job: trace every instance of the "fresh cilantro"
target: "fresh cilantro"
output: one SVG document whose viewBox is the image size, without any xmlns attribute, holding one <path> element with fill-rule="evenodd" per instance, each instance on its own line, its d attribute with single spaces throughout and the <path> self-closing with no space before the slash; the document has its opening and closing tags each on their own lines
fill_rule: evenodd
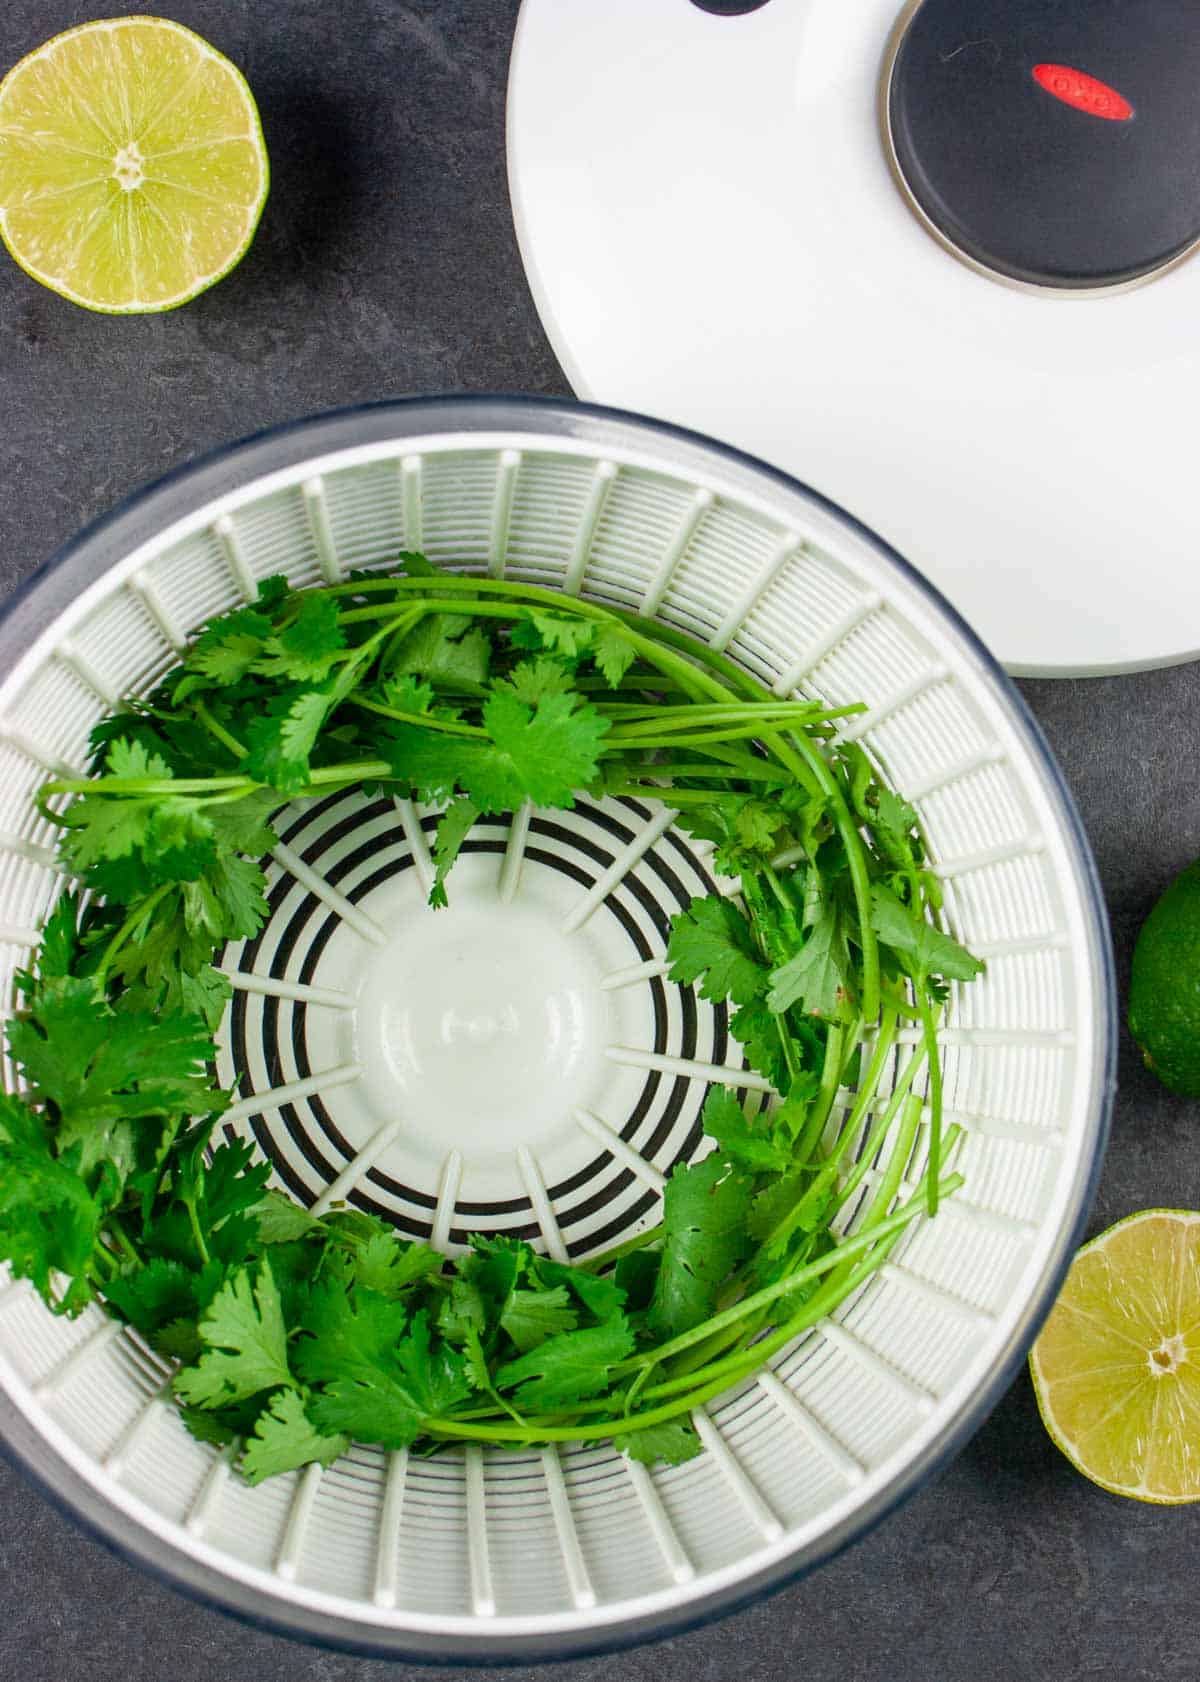
<svg viewBox="0 0 1200 1682">
<path fill-rule="evenodd" d="M 609 1367 L 629 1356 L 634 1346 L 634 1334 L 624 1315 L 617 1315 L 598 1326 L 549 1337 L 530 1352 L 501 1367 L 494 1377 L 500 1390 L 516 1390 L 515 1403 L 522 1412 L 551 1411 L 592 1396 L 607 1387 Z"/>
<path fill-rule="evenodd" d="M 287 1335 L 280 1298 L 269 1263 L 263 1260 L 252 1279 L 250 1268 L 239 1269 L 216 1295 L 200 1322 L 200 1337 L 206 1351 L 194 1367 L 185 1368 L 176 1375 L 173 1386 L 184 1402 L 194 1406 L 222 1406 L 292 1382 L 287 1355 Z"/>
<path fill-rule="evenodd" d="M 702 998 L 718 1000 L 728 999 L 745 1006 L 766 990 L 767 974 L 755 950 L 753 934 L 745 918 L 731 902 L 715 896 L 693 899 L 687 912 L 674 917 L 668 949 L 671 980 L 685 985 L 699 981 Z"/>
<path fill-rule="evenodd" d="M 241 1460 L 241 1470 L 249 1484 L 254 1485 L 271 1476 L 312 1463 L 329 1465 L 349 1448 L 349 1439 L 342 1435 L 331 1435 L 318 1431 L 307 1416 L 303 1399 L 295 1389 L 286 1389 L 275 1395 L 259 1417 Z"/>
<path fill-rule="evenodd" d="M 824 900 L 819 903 L 803 944 L 791 959 L 771 973 L 771 989 L 767 997 L 767 1007 L 778 1015 L 795 1006 L 809 1014 L 827 1019 L 836 1019 L 845 1014 L 845 1007 L 853 997 L 852 968 L 842 914 L 837 904 Z"/>
<path fill-rule="evenodd" d="M 747 1252 L 746 1220 L 753 1183 L 718 1152 L 689 1167 L 676 1167 L 667 1183 L 663 1208 L 664 1236 L 662 1262 L 649 1312 L 651 1327 L 665 1339 L 696 1327 L 713 1313 L 718 1291 L 732 1268 Z"/>
<path fill-rule="evenodd" d="M 762 1126 L 762 1117 L 758 1118 L 758 1125 L 751 1125 L 733 1094 L 724 1088 L 712 1087 L 704 1106 L 703 1123 L 705 1132 L 717 1142 L 724 1157 L 751 1173 L 781 1173 L 788 1167 L 791 1154 L 787 1146 L 776 1138 L 770 1128 Z"/>
<path fill-rule="evenodd" d="M 613 1436 L 614 1447 L 632 1459 L 651 1465 L 660 1460 L 670 1465 L 680 1465 L 698 1456 L 702 1451 L 703 1446 L 694 1427 L 681 1421 L 672 1420 Z"/>
<path fill-rule="evenodd" d="M 941 1178 L 942 1075 L 936 1028 L 951 981 L 968 982 L 982 966 L 937 925 L 942 890 L 927 865 L 917 814 L 808 702 L 782 703 L 716 655 L 646 622 L 507 579 L 445 584 L 425 557 L 404 553 L 397 589 L 381 567 L 350 573 L 348 587 L 301 590 L 268 578 L 254 602 L 212 621 L 150 695 L 127 702 L 91 730 L 90 778 L 52 777 L 39 798 L 78 890 L 59 897 L 28 971 L 19 971 L 8 1046 L 26 1092 L 0 1097 L 0 1259 L 65 1314 L 98 1298 L 180 1368 L 173 1383 L 185 1426 L 205 1443 L 242 1443 L 241 1471 L 250 1481 L 337 1456 L 351 1440 L 429 1451 L 442 1437 L 539 1445 L 553 1429 L 613 1442 L 633 1459 L 679 1464 L 701 1450 L 690 1418 L 719 1383 L 747 1376 L 814 1296 L 881 1265 L 899 1229 L 841 1265 L 839 1213 L 866 1114 L 879 1115 L 880 1084 L 913 1077 L 919 1055 L 930 1118 L 921 1192 L 887 1222 L 930 1214 L 957 1177 Z M 709 1091 L 701 1119 L 716 1149 L 670 1175 L 662 1205 L 611 1252 L 575 1265 L 537 1253 L 529 1240 L 478 1234 L 452 1262 L 354 1207 L 315 1215 L 268 1185 L 270 1170 L 249 1141 L 216 1132 L 228 1096 L 213 1087 L 214 1038 L 232 991 L 218 965 L 227 944 L 254 940 L 268 913 L 264 864 L 277 844 L 273 816 L 288 801 L 356 788 L 444 807 L 434 841 L 436 905 L 479 815 L 607 798 L 671 802 L 679 831 L 711 845 L 710 870 L 739 880 L 737 897 L 699 896 L 673 922 L 665 951 L 670 978 L 713 1002 L 713 1062 L 736 1064 L 723 1030 L 775 1092 L 752 1113 L 724 1086 Z M 868 1194 L 869 1219 L 893 1207 L 896 1188 L 886 1170 Z M 920 1021 L 921 1047 L 906 1051 L 899 1023 Z M 799 1269 L 833 1256 L 821 1278 Z"/>
<path fill-rule="evenodd" d="M 969 981 L 982 972 L 985 966 L 960 944 L 926 919 L 921 912 L 905 905 L 883 884 L 877 883 L 872 890 L 872 923 L 882 942 L 899 956 L 916 979 L 923 983 L 933 976 L 945 980 Z"/>
</svg>

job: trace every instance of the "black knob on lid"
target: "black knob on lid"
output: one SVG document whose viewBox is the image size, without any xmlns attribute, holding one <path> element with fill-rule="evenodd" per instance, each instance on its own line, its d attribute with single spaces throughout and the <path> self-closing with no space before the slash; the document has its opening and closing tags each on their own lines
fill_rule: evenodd
<svg viewBox="0 0 1200 1682">
<path fill-rule="evenodd" d="M 1200 239 L 1200 7 L 1195 0 L 923 0 L 903 32 L 892 66 L 887 105 L 893 149 L 902 178 L 916 203 L 943 237 L 976 262 L 1010 279 L 1060 288 L 1091 288 L 1125 283 L 1159 269 Z"/>
</svg>

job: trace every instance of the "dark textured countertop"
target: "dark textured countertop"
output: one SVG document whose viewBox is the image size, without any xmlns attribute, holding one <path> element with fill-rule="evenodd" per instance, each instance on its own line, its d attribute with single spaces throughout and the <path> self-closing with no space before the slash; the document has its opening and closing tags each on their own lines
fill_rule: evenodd
<svg viewBox="0 0 1200 1682">
<path fill-rule="evenodd" d="M 8 588 L 128 490 L 214 446 L 278 421 L 363 398 L 444 390 L 567 391 L 529 300 L 510 223 L 503 156 L 504 77 L 517 0 L 175 0 L 170 15 L 200 31 L 242 65 L 259 99 L 274 171 L 273 193 L 255 248 L 235 275 L 181 313 L 137 319 L 92 317 L 49 295 L 0 258 L 0 582 Z M 1078 1477 L 1047 1441 L 1023 1376 L 956 1462 L 903 1510 L 823 1572 L 747 1612 L 671 1643 L 559 1669 L 562 1682 L 744 1678 L 746 1682 L 1042 1682 L 1193 1682 L 1200 1673 L 1200 1624 L 1192 1549 L 1200 1542 L 1200 1509 L 1163 1509 L 1114 1500 Z M 115 1560 L 0 1466 L 0 1677 L 33 1682 L 358 1682 L 411 1672 L 263 1636 L 184 1600 Z M 1200 708 L 1200 666 L 1130 678 L 1022 685 L 1071 781 L 1097 854 L 1113 920 L 1122 985 L 1135 932 L 1158 891 L 1200 848 L 1194 745 Z M 1158 1090 L 1124 1043 L 1113 1141 L 1091 1228 L 1150 1205 L 1200 1204 L 1199 1110 Z M 71 0 L 6 0 L 0 11 L 0 69 L 94 9 Z"/>
</svg>

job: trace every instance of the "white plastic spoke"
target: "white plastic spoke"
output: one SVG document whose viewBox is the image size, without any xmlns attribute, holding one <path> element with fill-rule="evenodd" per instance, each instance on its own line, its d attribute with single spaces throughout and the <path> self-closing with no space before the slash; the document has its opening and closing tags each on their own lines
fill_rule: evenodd
<svg viewBox="0 0 1200 1682">
<path fill-rule="evenodd" d="M 784 567 L 803 550 L 803 541 L 798 534 L 788 533 L 781 539 L 762 570 L 743 593 L 733 603 L 718 628 L 709 639 L 709 646 L 716 651 L 725 650 L 748 616 Z"/>
<path fill-rule="evenodd" d="M 182 652 L 186 646 L 186 638 L 168 610 L 151 576 L 144 570 L 135 574 L 130 581 L 130 585 L 168 644 L 176 653 Z"/>
<path fill-rule="evenodd" d="M 965 1132 L 981 1137 L 1027 1144 L 1044 1150 L 1057 1150 L 1062 1147 L 1065 1137 L 1063 1130 L 1055 1125 L 1044 1126 L 946 1108 L 943 1113 L 944 1126 L 959 1125 Z"/>
<path fill-rule="evenodd" d="M 609 972 L 600 981 L 600 988 L 606 991 L 619 990 L 664 976 L 668 973 L 671 964 L 666 957 L 649 960 Z"/>
<path fill-rule="evenodd" d="M 605 1053 L 609 1059 L 623 1066 L 637 1067 L 736 1088 L 772 1093 L 774 1088 L 769 1080 L 748 1069 L 716 1065 L 628 1047 L 608 1046 Z"/>
<path fill-rule="evenodd" d="M 327 585 L 335 585 L 343 580 L 345 572 L 338 561 L 323 479 L 319 476 L 315 476 L 303 482 L 302 491 L 309 528 L 313 538 L 322 579 Z"/>
<path fill-rule="evenodd" d="M 589 1576 L 571 1510 L 570 1499 L 557 1450 L 552 1445 L 542 1449 L 541 1458 L 551 1510 L 562 1555 L 569 1590 L 574 1606 L 579 1610 L 588 1610 L 596 1605 L 596 1595 Z"/>
<path fill-rule="evenodd" d="M 496 1611 L 487 1528 L 487 1515 L 483 1452 L 479 1444 L 467 1444 L 464 1451 L 466 1490 L 466 1527 L 470 1585 L 473 1610 L 478 1617 L 493 1617 Z"/>
<path fill-rule="evenodd" d="M 695 1570 L 668 1516 L 648 1467 L 640 1462 L 626 1458 L 626 1469 L 639 1498 L 651 1531 L 662 1555 L 672 1579 L 678 1585 L 685 1585 L 695 1577 Z"/>
<path fill-rule="evenodd" d="M 894 1283 L 918 1297 L 940 1312 L 947 1311 L 971 1324 L 981 1326 L 992 1322 L 996 1317 L 991 1311 L 979 1308 L 969 1303 L 894 1262 L 888 1261 L 880 1270 L 881 1277 Z"/>
<path fill-rule="evenodd" d="M 398 796 L 393 796 L 394 804 L 399 817 L 406 841 L 412 854 L 413 866 L 420 884 L 423 896 L 427 898 L 433 886 L 435 871 L 426 836 L 416 807 L 412 801 Z"/>
<path fill-rule="evenodd" d="M 1075 1036 L 1071 1030 L 1061 1029 L 948 1026 L 937 1029 L 936 1039 L 939 1046 L 991 1048 L 1034 1045 L 1065 1049 L 1074 1046 Z M 898 1031 L 896 1038 L 899 1045 L 914 1045 L 920 1043 L 922 1036 L 921 1028 L 907 1027 Z"/>
<path fill-rule="evenodd" d="M 646 618 L 656 614 L 668 589 L 672 575 L 701 521 L 715 500 L 714 494 L 706 489 L 700 489 L 692 497 L 643 595 L 639 611 Z"/>
<path fill-rule="evenodd" d="M 749 1476 L 714 1422 L 702 1407 L 692 1411 L 692 1422 L 702 1442 L 720 1469 L 724 1478 L 756 1528 L 767 1542 L 777 1541 L 783 1534 L 783 1526 Z"/>
<path fill-rule="evenodd" d="M 402 1124 L 398 1119 L 379 1128 L 348 1164 L 324 1189 L 311 1206 L 310 1212 L 315 1218 L 324 1215 L 333 1204 L 344 1200 L 401 1132 Z"/>
<path fill-rule="evenodd" d="M 635 833 L 633 837 L 567 915 L 561 926 L 563 934 L 575 933 L 584 925 L 612 891 L 659 840 L 678 815 L 675 809 L 666 807 Z"/>
<path fill-rule="evenodd" d="M 259 995 L 287 999 L 293 1002 L 345 1011 L 353 1007 L 354 1001 L 351 996 L 341 991 L 262 976 L 252 972 L 233 970 L 224 972 L 234 989 Z"/>
<path fill-rule="evenodd" d="M 56 650 L 57 658 L 68 667 L 85 687 L 89 689 L 110 709 L 116 709 L 120 698 L 117 692 L 97 671 L 88 659 L 70 639 L 62 638 Z"/>
<path fill-rule="evenodd" d="M 376 922 L 347 899 L 290 847 L 280 842 L 272 851 L 272 857 L 284 868 L 290 872 L 303 887 L 326 905 L 367 941 L 377 945 L 385 945 L 387 936 Z"/>
<path fill-rule="evenodd" d="M 432 1224 L 430 1243 L 433 1248 L 444 1251 L 447 1246 L 463 1170 L 463 1158 L 458 1149 L 452 1149 L 445 1157 L 439 1182 L 435 1212 Z"/>
<path fill-rule="evenodd" d="M 1026 1239 L 1040 1231 L 1037 1222 L 991 1209 L 969 1200 L 958 1192 L 939 1205 L 939 1214 L 943 1209 L 975 1224 L 1002 1235 Z"/>
<path fill-rule="evenodd" d="M 37 944 L 41 937 L 39 931 L 27 926 L 0 924 L 0 943 L 15 945 L 23 947 L 31 947 Z"/>
<path fill-rule="evenodd" d="M 932 1392 L 900 1372 L 859 1338 L 849 1332 L 838 1322 L 827 1319 L 819 1323 L 817 1330 L 834 1348 L 839 1350 L 894 1391 L 905 1396 L 915 1411 L 922 1415 L 929 1415 L 939 1400 Z"/>
<path fill-rule="evenodd" d="M 950 878 L 1029 856 L 1036 856 L 1044 850 L 1045 842 L 1040 836 L 1031 835 L 948 859 L 931 861 L 929 867 L 938 878 Z"/>
<path fill-rule="evenodd" d="M 620 1137 L 619 1133 L 591 1111 L 580 1108 L 573 1111 L 573 1118 L 577 1126 L 601 1145 L 640 1180 L 660 1195 L 666 1186 L 665 1176 L 651 1163 Z"/>
<path fill-rule="evenodd" d="M 316 1093 L 331 1090 L 358 1080 L 362 1074 L 362 1068 L 356 1064 L 346 1064 L 247 1097 L 231 1105 L 222 1115 L 222 1123 L 234 1123 L 303 1099 Z"/>
<path fill-rule="evenodd" d="M 517 1147 L 516 1158 L 520 1175 L 530 1201 L 549 1256 L 556 1261 L 567 1263 L 569 1258 L 545 1185 L 538 1161 L 525 1145 Z"/>
<path fill-rule="evenodd" d="M 203 1535 L 216 1511 L 230 1476 L 232 1465 L 240 1450 L 240 1441 L 235 1440 L 220 1451 L 209 1468 L 185 1521 L 185 1527 L 189 1534 L 197 1538 Z"/>
<path fill-rule="evenodd" d="M 522 458 L 520 452 L 508 449 L 499 452 L 496 481 L 490 522 L 487 573 L 490 578 L 499 578 L 503 576 L 507 559 L 510 521 L 514 495 Z"/>
<path fill-rule="evenodd" d="M 533 809 L 530 802 L 526 801 L 513 813 L 500 873 L 498 888 L 500 901 L 506 905 L 513 901 L 519 888 Z"/>
<path fill-rule="evenodd" d="M 79 1370 L 95 1357 L 100 1355 L 122 1335 L 123 1327 L 119 1321 L 105 1320 L 48 1373 L 31 1385 L 31 1392 L 40 1399 L 47 1399 L 59 1393 Z"/>
<path fill-rule="evenodd" d="M 226 514 L 217 518 L 212 529 L 222 549 L 230 574 L 247 602 L 254 600 L 257 594 L 256 584 L 245 557 L 234 520 L 230 515 Z"/>
<path fill-rule="evenodd" d="M 32 1293 L 33 1288 L 27 1279 L 21 1278 L 8 1278 L 0 1287 L 0 1312 L 15 1305 Z"/>
<path fill-rule="evenodd" d="M 930 772 L 922 779 L 908 785 L 904 792 L 904 798 L 911 803 L 919 802 L 932 794 L 989 766 L 1003 763 L 1005 756 L 1004 750 L 997 745 L 993 745 Z"/>
<path fill-rule="evenodd" d="M 67 780 L 83 780 L 84 772 L 61 758 L 38 742 L 20 727 L 10 723 L 5 723 L 0 726 L 0 739 L 31 763 L 52 774 Z"/>
<path fill-rule="evenodd" d="M 62 863 L 52 848 L 29 841 L 17 835 L 0 832 L 0 850 L 22 858 L 44 869 L 65 874 Z"/>
<path fill-rule="evenodd" d="M 274 1563 L 275 1574 L 287 1582 L 296 1579 L 314 1504 L 325 1469 L 317 1462 L 304 1467 L 293 1495 L 282 1539 Z"/>
<path fill-rule="evenodd" d="M 1007 957 L 1066 951 L 1070 949 L 1070 938 L 1064 933 L 1056 931 L 1051 933 L 1026 935 L 1008 939 L 980 940 L 971 939 L 968 943 L 973 955 L 984 960 L 1002 959 Z"/>
<path fill-rule="evenodd" d="M 793 689 L 867 618 L 882 606 L 883 598 L 875 592 L 859 599 L 819 637 L 782 673 L 772 686 L 773 694 L 785 695 Z"/>
<path fill-rule="evenodd" d="M 381 1608 L 390 1608 L 396 1605 L 399 1570 L 399 1546 L 408 1463 L 408 1450 L 400 1449 L 388 1454 L 383 1498 L 380 1512 L 373 1594 L 374 1603 Z"/>
<path fill-rule="evenodd" d="M 171 1384 L 169 1379 L 140 1407 L 101 1462 L 104 1469 L 115 1477 L 119 1477 L 141 1438 L 158 1414 L 164 1409 L 171 1394 Z"/>
<path fill-rule="evenodd" d="M 404 541 L 409 550 L 420 550 L 423 545 L 423 462 L 420 455 L 405 455 L 401 461 L 401 485 L 404 522 Z"/>
<path fill-rule="evenodd" d="M 774 1371 L 764 1370 L 758 1376 L 758 1385 L 781 1412 L 799 1431 L 813 1448 L 835 1467 L 850 1485 L 860 1484 L 866 1478 L 866 1467 L 858 1460 L 817 1421 Z"/>
<path fill-rule="evenodd" d="M 610 461 L 602 460 L 596 464 L 586 504 L 573 540 L 562 585 L 563 593 L 578 594 L 591 554 L 591 547 L 598 523 L 618 472 L 616 465 Z"/>
<path fill-rule="evenodd" d="M 871 707 L 865 714 L 857 715 L 846 721 L 838 732 L 842 742 L 856 742 L 931 687 L 947 681 L 951 674 L 944 666 L 934 666 L 916 676 L 908 683 Z"/>
</svg>

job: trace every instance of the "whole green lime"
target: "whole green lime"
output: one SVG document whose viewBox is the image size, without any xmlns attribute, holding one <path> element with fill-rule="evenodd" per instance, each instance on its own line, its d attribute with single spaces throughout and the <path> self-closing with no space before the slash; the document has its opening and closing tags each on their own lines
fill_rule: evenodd
<svg viewBox="0 0 1200 1682">
<path fill-rule="evenodd" d="M 1186 867 L 1159 898 L 1143 926 L 1134 951 L 1130 991 L 1129 1026 L 1146 1064 L 1170 1090 L 1187 1097 L 1200 1097 L 1200 860 Z"/>
</svg>

